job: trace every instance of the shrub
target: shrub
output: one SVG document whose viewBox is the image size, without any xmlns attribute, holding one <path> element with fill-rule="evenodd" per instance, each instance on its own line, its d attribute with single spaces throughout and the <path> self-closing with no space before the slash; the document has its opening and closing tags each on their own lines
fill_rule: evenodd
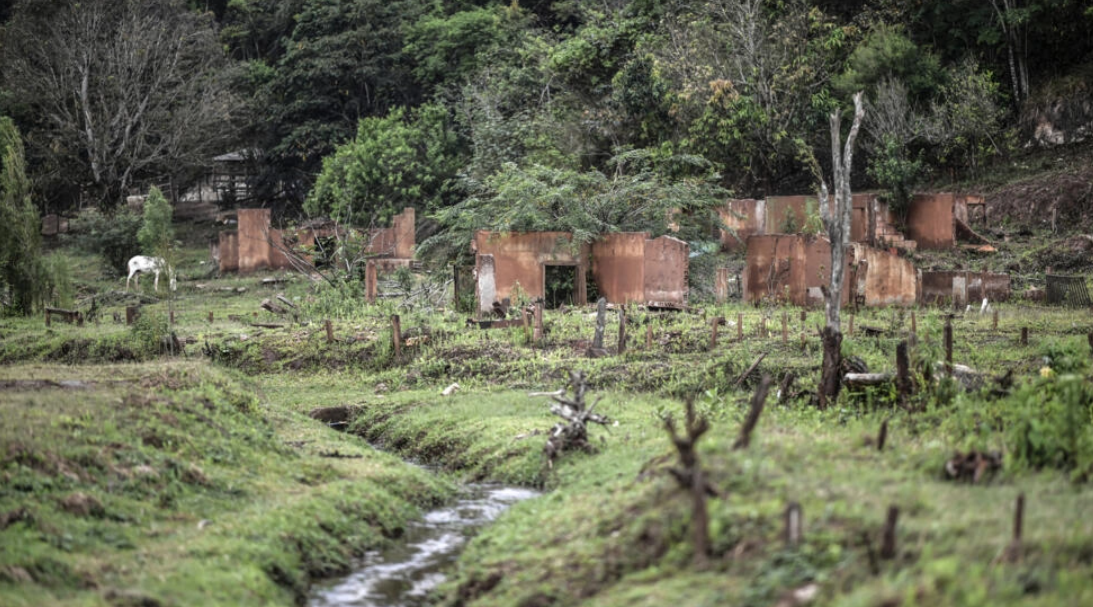
<svg viewBox="0 0 1093 607">
<path fill-rule="evenodd" d="M 165 257 L 173 239 L 172 216 L 172 209 L 170 204 L 157 187 L 153 186 L 150 190 L 144 203 L 141 227 L 137 233 L 137 238 L 143 253 L 148 256 Z"/>
<path fill-rule="evenodd" d="M 141 253 L 141 246 L 137 236 L 143 224 L 142 217 L 125 209 L 119 209 L 109 216 L 96 210 L 82 214 L 76 228 L 81 234 L 79 244 L 87 251 L 102 256 L 107 274 L 117 276 L 126 274 L 128 259 Z"/>
</svg>

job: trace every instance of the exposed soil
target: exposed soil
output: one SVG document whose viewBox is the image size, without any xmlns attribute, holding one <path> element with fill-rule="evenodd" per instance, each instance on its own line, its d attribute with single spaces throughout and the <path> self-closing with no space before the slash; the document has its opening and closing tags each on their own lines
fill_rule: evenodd
<svg viewBox="0 0 1093 607">
<path fill-rule="evenodd" d="M 1020 226 L 1036 229 L 1053 229 L 1053 221 L 1059 232 L 1093 231 L 1093 167 L 1087 167 L 1056 173 L 1043 174 L 1003 186 L 997 190 L 987 194 L 989 222 L 992 227 L 1003 221 Z"/>
</svg>

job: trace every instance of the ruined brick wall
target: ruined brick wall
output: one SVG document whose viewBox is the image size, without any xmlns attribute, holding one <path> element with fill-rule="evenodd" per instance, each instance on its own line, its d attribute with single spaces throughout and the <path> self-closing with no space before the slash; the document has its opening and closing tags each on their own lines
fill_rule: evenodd
<svg viewBox="0 0 1093 607">
<path fill-rule="evenodd" d="M 228 272 L 233 272 L 238 270 L 238 234 L 235 232 L 228 232 L 224 231 L 219 233 L 218 251 L 219 261 L 219 269 L 221 273 Z"/>
<path fill-rule="evenodd" d="M 852 264 L 857 264 L 856 277 L 858 283 L 855 293 L 864 297 L 864 305 L 871 306 L 899 305 L 904 306 L 914 305 L 918 299 L 918 272 L 910 260 L 863 244 L 851 244 Z"/>
<path fill-rule="evenodd" d="M 953 193 L 938 193 L 934 194 L 919 194 L 914 196 L 909 207 L 906 220 L 908 237 L 917 242 L 917 246 L 921 249 L 943 250 L 952 248 L 955 244 L 955 227 L 954 217 L 955 199 Z"/>
<path fill-rule="evenodd" d="M 644 241 L 644 270 L 643 295 L 644 303 L 661 307 L 686 307 L 688 294 L 689 245 L 682 240 L 669 236 L 662 236 L 657 238 Z"/>
<path fill-rule="evenodd" d="M 238 221 L 238 272 L 247 273 L 262 269 L 270 268 L 270 246 L 268 241 L 270 225 L 270 209 L 239 209 L 237 213 Z"/>
<path fill-rule="evenodd" d="M 745 250 L 748 236 L 764 233 L 764 201 L 752 199 L 731 200 L 718 210 L 720 218 L 724 224 L 736 233 L 720 230 L 720 238 L 722 249 L 727 251 L 740 250 Z"/>
<path fill-rule="evenodd" d="M 830 284 L 830 244 L 825 238 L 805 235 L 767 235 L 748 238 L 747 264 L 743 274 L 743 285 L 745 300 L 754 303 L 769 299 L 804 307 L 822 306 L 824 302 L 822 288 Z M 850 247 L 846 277 L 847 283 L 842 295 L 843 305 L 850 304 L 852 294 L 861 296 L 866 306 L 912 305 L 918 298 L 917 272 L 910 261 L 887 252 L 859 243 L 852 243 Z"/>
<path fill-rule="evenodd" d="M 957 306 L 978 305 L 984 297 L 992 301 L 1007 301 L 1010 295 L 1010 279 L 1009 275 L 984 272 L 952 271 L 922 271 L 921 276 L 920 299 L 921 303 L 938 305 L 951 304 Z"/>
<path fill-rule="evenodd" d="M 818 199 L 814 196 L 794 195 L 769 197 L 765 200 L 764 221 L 764 234 L 775 234 L 786 233 L 786 227 L 795 226 L 794 233 L 798 232 L 803 229 L 807 221 L 807 212 L 809 208 L 818 213 Z"/>
<path fill-rule="evenodd" d="M 533 299 L 545 296 L 545 263 L 577 265 L 577 277 L 580 287 L 575 290 L 575 297 L 580 304 L 586 303 L 583 279 L 588 268 L 589 245 L 574 246 L 572 234 L 564 232 L 501 233 L 480 231 L 475 234 L 472 247 L 476 255 L 476 274 L 479 283 L 478 298 L 479 311 L 488 312 L 494 302 L 512 296 L 513 289 L 518 283 L 525 294 Z M 487 277 L 490 267 L 484 267 L 482 256 L 492 256 L 492 275 Z M 491 282 L 494 286 L 492 299 L 483 289 L 485 282 Z"/>
<path fill-rule="evenodd" d="M 592 274 L 601 296 L 614 303 L 627 303 L 632 302 L 645 303 L 645 264 L 647 233 L 615 233 L 604 235 L 591 245 L 592 266 Z"/>
</svg>

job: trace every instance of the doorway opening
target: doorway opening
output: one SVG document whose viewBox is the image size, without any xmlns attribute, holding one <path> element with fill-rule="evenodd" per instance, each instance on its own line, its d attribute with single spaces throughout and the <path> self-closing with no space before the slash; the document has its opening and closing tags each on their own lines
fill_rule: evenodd
<svg viewBox="0 0 1093 607">
<path fill-rule="evenodd" d="M 563 305 L 573 307 L 576 300 L 577 278 L 578 265 L 550 265 L 544 265 L 545 273 L 544 304 L 547 309 L 557 309 Z"/>
</svg>

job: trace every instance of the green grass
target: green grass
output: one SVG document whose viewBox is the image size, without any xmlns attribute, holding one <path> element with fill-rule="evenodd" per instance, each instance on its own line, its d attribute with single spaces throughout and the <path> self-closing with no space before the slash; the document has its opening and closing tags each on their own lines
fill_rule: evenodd
<svg viewBox="0 0 1093 607">
<path fill-rule="evenodd" d="M 278 408 L 257 397 L 253 387 L 203 363 L 82 367 L 29 366 L 0 368 L 0 380 L 91 381 L 76 389 L 21 383 L 0 391 L 0 445 L 0 513 L 12 514 L 0 534 L 0 596 L 4 605 L 117 603 L 118 593 L 174 605 L 246 604 L 292 604 L 305 593 L 310 579 L 345 570 L 353 556 L 395 538 L 419 507 L 437 503 L 451 492 L 448 483 L 295 412 Z M 333 450 L 355 459 L 321 457 Z"/>
</svg>

